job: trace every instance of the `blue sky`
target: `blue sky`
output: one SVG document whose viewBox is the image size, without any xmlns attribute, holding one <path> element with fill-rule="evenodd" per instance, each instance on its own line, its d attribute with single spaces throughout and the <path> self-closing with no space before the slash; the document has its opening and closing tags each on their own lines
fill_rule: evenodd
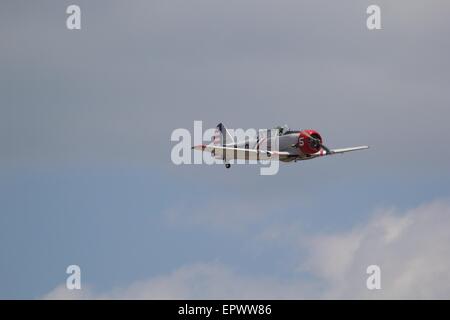
<svg viewBox="0 0 450 320">
<path fill-rule="evenodd" d="M 444 283 L 450 266 L 446 230 L 450 226 L 449 185 L 447 137 L 450 95 L 448 21 L 449 5 L 439 1 L 395 2 L 381 1 L 383 31 L 367 31 L 365 9 L 371 3 L 348 1 L 330 5 L 328 1 L 134 1 L 126 5 L 118 1 L 78 1 L 82 11 L 82 30 L 70 31 L 65 28 L 65 9 L 71 2 L 43 1 L 38 5 L 19 0 L 0 4 L 0 69 L 0 298 L 71 298 L 64 288 L 66 267 L 72 263 L 81 266 L 83 287 L 80 297 L 159 298 L 262 297 L 449 298 L 450 286 Z M 233 128 L 264 128 L 286 123 L 293 128 L 316 128 L 331 148 L 367 144 L 372 148 L 367 151 L 282 166 L 276 176 L 260 176 L 256 166 L 235 166 L 227 170 L 221 166 L 175 166 L 170 159 L 170 133 L 177 128 L 193 129 L 193 120 L 203 120 L 206 128 L 222 122 Z M 386 275 L 382 293 L 365 292 L 365 265 L 380 263 Z"/>
</svg>

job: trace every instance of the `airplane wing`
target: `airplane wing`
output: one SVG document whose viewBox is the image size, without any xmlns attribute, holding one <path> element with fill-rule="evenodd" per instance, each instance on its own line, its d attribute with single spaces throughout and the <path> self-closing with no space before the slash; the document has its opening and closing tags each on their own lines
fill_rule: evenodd
<svg viewBox="0 0 450 320">
<path fill-rule="evenodd" d="M 359 146 L 357 147 L 353 147 L 337 149 L 333 149 L 329 155 L 338 154 L 340 154 L 353 151 L 368 149 L 370 147 L 368 146 Z"/>
<path fill-rule="evenodd" d="M 357 147 L 351 147 L 347 148 L 333 149 L 329 150 L 329 153 L 326 152 L 326 150 L 322 149 L 318 152 L 308 157 L 304 157 L 297 160 L 310 160 L 318 157 L 327 156 L 338 154 L 341 154 L 349 152 L 367 149 L 370 147 L 368 146 L 359 146 Z"/>
<path fill-rule="evenodd" d="M 214 153 L 216 157 L 217 156 L 223 156 L 225 153 L 226 159 L 237 159 L 260 160 L 266 160 L 283 157 L 287 157 L 291 154 L 288 152 L 272 151 L 257 149 L 236 148 L 229 146 L 218 146 L 211 144 L 209 145 L 199 145 L 192 147 L 192 149 Z"/>
</svg>

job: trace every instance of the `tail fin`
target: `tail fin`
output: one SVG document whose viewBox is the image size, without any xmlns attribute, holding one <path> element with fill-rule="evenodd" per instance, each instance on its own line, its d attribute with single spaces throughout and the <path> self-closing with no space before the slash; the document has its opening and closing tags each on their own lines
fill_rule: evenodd
<svg viewBox="0 0 450 320">
<path fill-rule="evenodd" d="M 216 127 L 216 128 L 213 139 L 213 144 L 219 146 L 221 146 L 234 143 L 235 142 L 233 137 L 222 123 L 219 123 Z"/>
</svg>

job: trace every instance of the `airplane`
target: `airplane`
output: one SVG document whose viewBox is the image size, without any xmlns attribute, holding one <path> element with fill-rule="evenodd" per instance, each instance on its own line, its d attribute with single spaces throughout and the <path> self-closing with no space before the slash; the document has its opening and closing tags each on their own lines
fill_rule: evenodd
<svg viewBox="0 0 450 320">
<path fill-rule="evenodd" d="M 323 144 L 323 140 L 320 134 L 315 130 L 308 129 L 300 130 L 292 130 L 286 125 L 282 126 L 278 126 L 271 130 L 260 130 L 256 136 L 252 137 L 248 137 L 241 141 L 236 141 L 224 125 L 220 122 L 216 128 L 212 143 L 208 145 L 205 144 L 193 146 L 192 149 L 210 153 L 214 158 L 223 160 L 226 168 L 231 168 L 230 160 L 244 159 L 247 160 L 278 160 L 283 162 L 300 161 L 313 159 L 319 157 L 340 154 L 360 150 L 368 149 L 370 146 L 361 146 L 337 149 L 330 149 Z"/>
</svg>

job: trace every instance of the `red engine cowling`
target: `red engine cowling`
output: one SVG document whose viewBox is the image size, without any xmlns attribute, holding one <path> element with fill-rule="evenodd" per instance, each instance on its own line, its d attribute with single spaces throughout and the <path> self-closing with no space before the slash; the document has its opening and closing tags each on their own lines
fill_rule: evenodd
<svg viewBox="0 0 450 320">
<path fill-rule="evenodd" d="M 302 154 L 309 155 L 319 152 L 321 149 L 322 139 L 320 135 L 317 131 L 313 130 L 302 130 L 299 134 L 298 146 L 299 150 Z M 311 139 L 311 137 L 313 138 L 315 139 Z"/>
</svg>

